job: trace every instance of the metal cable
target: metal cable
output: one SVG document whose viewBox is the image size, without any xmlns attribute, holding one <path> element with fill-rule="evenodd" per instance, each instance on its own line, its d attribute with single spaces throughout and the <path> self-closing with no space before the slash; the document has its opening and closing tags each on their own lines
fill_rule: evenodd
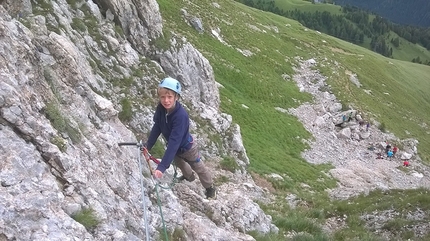
<svg viewBox="0 0 430 241">
<path fill-rule="evenodd" d="M 159 193 L 158 188 L 159 187 L 163 189 L 170 189 L 174 186 L 177 181 L 177 169 L 175 164 L 174 166 L 174 176 L 172 182 L 166 186 L 162 186 L 159 181 L 154 180 L 152 168 L 149 161 L 152 157 L 146 149 L 145 147 L 143 152 L 145 159 L 147 162 L 151 177 L 151 179 L 155 186 L 157 197 L 157 204 L 159 208 L 165 236 L 166 241 L 168 241 L 167 229 L 166 224 L 164 219 L 161 205 L 161 201 Z M 137 145 L 138 156 L 139 170 L 141 190 L 142 206 L 144 213 L 145 233 L 147 241 L 150 241 L 149 235 L 148 218 L 147 209 L 145 199 L 145 189 L 143 181 L 143 168 L 141 156 L 142 152 L 142 147 L 144 147 L 142 141 L 136 143 L 132 142 L 128 142 L 118 143 L 119 146 L 128 145 Z"/>
<path fill-rule="evenodd" d="M 148 221 L 146 204 L 145 199 L 145 189 L 143 183 L 143 170 L 140 155 L 141 157 L 141 149 L 139 145 L 137 149 L 138 153 L 139 170 L 141 189 L 141 196 L 143 205 L 144 215 L 145 228 L 146 240 L 149 241 L 150 241 L 149 236 L 149 232 Z"/>
</svg>

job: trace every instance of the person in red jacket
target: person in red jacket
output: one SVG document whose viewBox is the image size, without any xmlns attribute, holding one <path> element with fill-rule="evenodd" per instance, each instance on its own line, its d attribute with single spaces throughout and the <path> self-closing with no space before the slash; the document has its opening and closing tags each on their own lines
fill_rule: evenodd
<svg viewBox="0 0 430 241">
<path fill-rule="evenodd" d="M 393 150 L 393 157 L 395 155 L 398 150 L 397 146 L 394 146 L 392 152 Z"/>
<path fill-rule="evenodd" d="M 154 123 L 151 129 L 148 140 L 145 145 L 149 152 L 156 142 L 161 133 L 167 143 L 167 147 L 161 161 L 154 172 L 155 178 L 160 178 L 173 161 L 183 174 L 178 180 L 186 180 L 191 182 L 195 180 L 195 172 L 198 176 L 201 183 L 206 190 L 205 194 L 208 199 L 216 199 L 216 189 L 213 183 L 212 176 L 210 172 L 201 159 L 197 145 L 189 131 L 190 122 L 188 113 L 179 102 L 181 90 L 181 84 L 175 79 L 168 77 L 161 81 L 158 87 L 158 92 L 159 102 L 153 118 Z"/>
</svg>

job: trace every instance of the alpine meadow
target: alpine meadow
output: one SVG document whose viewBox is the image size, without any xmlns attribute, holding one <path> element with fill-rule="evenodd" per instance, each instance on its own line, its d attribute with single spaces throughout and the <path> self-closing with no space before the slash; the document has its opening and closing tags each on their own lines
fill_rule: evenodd
<svg viewBox="0 0 430 241">
<path fill-rule="evenodd" d="M 430 196 L 427 189 L 397 190 L 376 190 L 348 200 L 331 200 L 325 190 L 336 186 L 336 180 L 325 173 L 333 167 L 329 164 L 312 165 L 301 158 L 301 153 L 311 147 L 296 137 L 313 139 L 296 117 L 280 112 L 276 108 L 289 109 L 314 100 L 311 95 L 301 92 L 296 84 L 284 76 L 293 76 L 300 61 L 313 59 L 318 63 L 316 67 L 327 79 L 329 91 L 339 99 L 345 109 L 353 108 L 361 112 L 365 119 L 370 120 L 382 130 L 403 139 L 413 138 L 419 141 L 418 154 L 424 164 L 430 164 L 430 94 L 430 66 L 388 58 L 364 48 L 307 28 L 296 21 L 249 7 L 235 1 L 221 0 L 216 2 L 204 0 L 176 1 L 158 0 L 164 24 L 164 39 L 158 39 L 155 44 L 161 47 L 172 33 L 187 39 L 209 60 L 214 70 L 216 80 L 220 85 L 221 105 L 222 111 L 231 115 L 240 126 L 244 144 L 250 160 L 249 170 L 257 178 L 273 173 L 289 177 L 281 181 L 268 179 L 278 200 L 274 205 L 261 205 L 265 211 L 273 216 L 274 222 L 280 229 L 279 234 L 262 237 L 255 235 L 256 240 L 285 240 L 285 236 L 291 231 L 306 233 L 293 240 L 385 240 L 380 236 L 366 228 L 359 217 L 364 212 L 370 213 L 391 208 L 398 212 L 406 212 L 413 209 L 430 210 Z M 396 240 L 428 240 L 430 236 L 416 237 L 403 227 L 414 224 L 403 219 L 394 219 L 382 229 L 395 233 Z M 331 217 L 343 215 L 348 226 L 336 231 L 331 238 L 308 219 L 320 224 Z M 287 193 L 293 193 L 310 205 L 294 209 L 290 208 L 285 200 Z M 199 32 L 184 19 L 197 16 L 204 28 Z M 360 83 L 360 88 L 350 80 L 351 73 L 355 74 Z M 429 223 L 430 214 L 427 210 L 423 223 Z"/>
</svg>

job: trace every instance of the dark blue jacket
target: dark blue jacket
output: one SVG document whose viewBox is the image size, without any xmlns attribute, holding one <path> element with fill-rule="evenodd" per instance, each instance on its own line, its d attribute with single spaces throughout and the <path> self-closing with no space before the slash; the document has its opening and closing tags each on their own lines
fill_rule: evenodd
<svg viewBox="0 0 430 241">
<path fill-rule="evenodd" d="M 174 110 L 169 114 L 167 114 L 167 110 L 159 103 L 157 107 L 153 118 L 154 124 L 152 128 L 146 145 L 148 150 L 152 148 L 161 133 L 167 142 L 167 148 L 160 164 L 158 165 L 157 170 L 164 172 L 169 167 L 173 160 L 174 156 L 190 149 L 192 140 L 192 137 L 189 132 L 189 127 L 190 123 L 188 114 L 186 111 L 177 100 Z"/>
</svg>

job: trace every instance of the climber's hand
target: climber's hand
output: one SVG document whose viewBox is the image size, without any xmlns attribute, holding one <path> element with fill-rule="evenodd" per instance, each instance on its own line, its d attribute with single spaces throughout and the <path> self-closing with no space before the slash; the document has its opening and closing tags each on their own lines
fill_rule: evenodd
<svg viewBox="0 0 430 241">
<path fill-rule="evenodd" d="M 163 174 L 161 171 L 157 170 L 155 170 L 153 174 L 155 178 L 160 178 L 164 175 Z"/>
</svg>

